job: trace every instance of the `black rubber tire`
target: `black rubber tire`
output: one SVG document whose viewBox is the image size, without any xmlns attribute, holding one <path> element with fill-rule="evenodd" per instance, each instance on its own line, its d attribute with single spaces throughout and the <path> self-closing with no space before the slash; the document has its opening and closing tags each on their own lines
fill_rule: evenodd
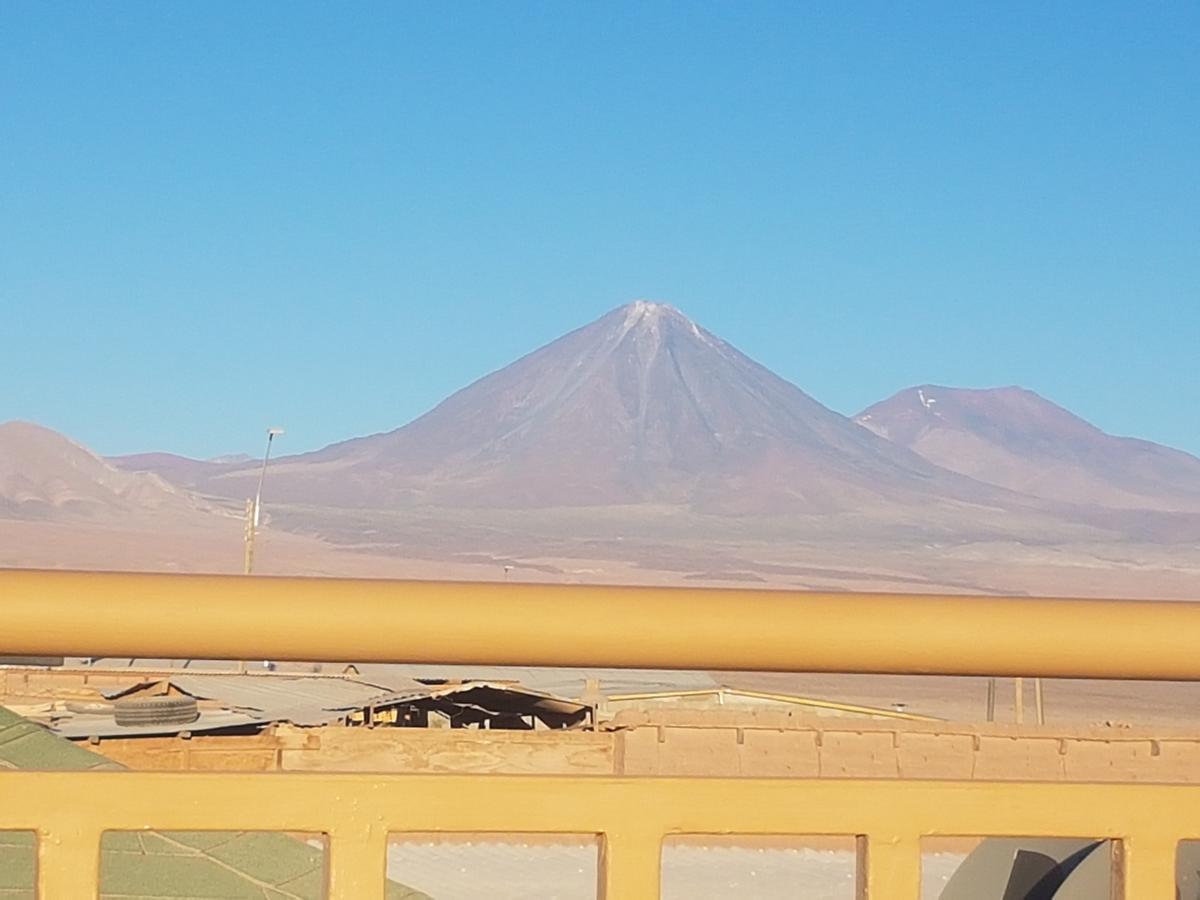
<svg viewBox="0 0 1200 900">
<path fill-rule="evenodd" d="M 118 699 L 115 703 L 117 709 L 128 711 L 162 711 L 176 709 L 189 709 L 196 708 L 196 699 L 189 696 L 159 696 L 135 697 Z"/>
<path fill-rule="evenodd" d="M 163 725 L 185 724 L 196 721 L 200 715 L 195 697 L 150 697 L 119 700 L 114 704 L 114 717 L 117 725 L 126 726 Z"/>
</svg>

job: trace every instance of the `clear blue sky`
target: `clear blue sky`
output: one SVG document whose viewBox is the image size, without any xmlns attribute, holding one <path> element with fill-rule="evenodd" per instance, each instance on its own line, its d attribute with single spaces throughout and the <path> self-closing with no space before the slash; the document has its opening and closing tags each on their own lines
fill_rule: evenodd
<svg viewBox="0 0 1200 900">
<path fill-rule="evenodd" d="M 634 297 L 668 301 L 832 407 L 848 414 L 909 384 L 1027 385 L 1109 429 L 1200 451 L 1200 4 L 1180 3 L 654 3 L 6 3 L 0 25 L 0 310 L 3 314 L 0 417 L 39 420 L 107 454 L 160 448 L 197 456 L 259 450 L 266 425 L 286 425 L 283 452 L 401 425 L 475 378 Z"/>
</svg>

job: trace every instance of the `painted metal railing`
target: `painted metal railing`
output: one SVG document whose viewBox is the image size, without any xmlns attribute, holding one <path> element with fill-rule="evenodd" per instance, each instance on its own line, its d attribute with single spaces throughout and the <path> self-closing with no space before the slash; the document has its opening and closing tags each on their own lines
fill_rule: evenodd
<svg viewBox="0 0 1200 900">
<path fill-rule="evenodd" d="M 1177 679 L 1200 679 L 1200 604 L 792 593 L 788 592 L 24 572 L 0 572 L 0 654 L 452 663 Z M 41 900 L 73 900 L 97 895 L 100 837 L 104 830 L 272 830 L 329 834 L 329 896 L 334 900 L 381 900 L 388 834 L 408 832 L 587 833 L 602 835 L 601 895 L 609 900 L 637 900 L 659 896 L 661 840 L 672 834 L 847 835 L 859 837 L 860 893 L 872 900 L 915 900 L 920 894 L 920 839 L 927 836 L 1054 835 L 1113 839 L 1126 900 L 1174 897 L 1177 841 L 1200 837 L 1200 786 L 1035 784 L 917 781 L 288 774 L 252 775 L 0 772 L 0 828 L 37 831 Z"/>
</svg>

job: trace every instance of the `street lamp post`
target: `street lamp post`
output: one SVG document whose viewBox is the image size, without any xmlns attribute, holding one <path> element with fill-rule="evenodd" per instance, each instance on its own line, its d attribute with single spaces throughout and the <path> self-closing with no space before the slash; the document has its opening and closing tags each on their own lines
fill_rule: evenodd
<svg viewBox="0 0 1200 900">
<path fill-rule="evenodd" d="M 254 500 L 247 500 L 247 519 L 245 539 L 245 548 L 244 571 L 248 576 L 253 570 L 255 541 L 261 518 L 261 499 L 263 484 L 272 446 L 273 438 L 284 433 L 284 429 L 276 427 L 267 429 L 267 442 Z"/>
<path fill-rule="evenodd" d="M 261 518 L 261 495 L 274 436 L 284 434 L 284 428 L 273 427 L 267 429 L 267 442 L 254 499 L 247 499 L 246 508 L 244 571 L 246 575 L 252 574 L 254 559 L 255 541 Z M 242 673 L 246 671 L 245 660 L 239 662 L 238 671 Z M 264 668 L 270 669 L 270 663 L 264 660 Z"/>
</svg>

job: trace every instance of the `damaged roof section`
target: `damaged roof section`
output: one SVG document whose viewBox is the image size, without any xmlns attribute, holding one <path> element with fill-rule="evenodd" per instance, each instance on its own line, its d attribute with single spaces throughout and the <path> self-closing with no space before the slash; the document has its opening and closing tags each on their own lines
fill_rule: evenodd
<svg viewBox="0 0 1200 900">
<path fill-rule="evenodd" d="M 402 676 L 368 680 L 346 676 L 178 673 L 113 685 L 101 691 L 103 701 L 96 703 L 68 703 L 47 713 L 48 725 L 62 736 L 75 738 L 253 731 L 280 722 L 304 727 L 360 725 L 425 727 L 438 722 L 452 728 L 477 727 L 500 729 L 570 728 L 592 720 L 592 708 L 586 704 L 535 691 L 513 683 L 476 681 L 426 683 Z M 164 695 L 185 695 L 199 700 L 199 718 L 185 724 L 118 725 L 113 715 L 114 704 L 123 700 Z"/>
<path fill-rule="evenodd" d="M 503 725 L 507 722 L 515 725 L 514 719 L 535 718 L 551 729 L 566 728 L 581 724 L 590 718 L 591 708 L 583 703 L 533 691 L 518 685 L 492 682 L 466 682 L 427 687 L 428 695 L 413 704 L 418 708 L 440 713 L 449 718 L 453 728 L 485 723 Z"/>
<path fill-rule="evenodd" d="M 218 675 L 178 674 L 152 682 L 142 682 L 131 687 L 113 689 L 103 692 L 109 700 L 144 692 L 181 693 L 203 700 L 213 701 L 232 711 L 251 715 L 256 721 L 287 722 L 301 726 L 315 726 L 335 723 L 365 709 L 395 704 L 423 696 L 429 689 L 414 680 L 394 688 L 343 677 L 299 677 L 240 674 Z"/>
</svg>

